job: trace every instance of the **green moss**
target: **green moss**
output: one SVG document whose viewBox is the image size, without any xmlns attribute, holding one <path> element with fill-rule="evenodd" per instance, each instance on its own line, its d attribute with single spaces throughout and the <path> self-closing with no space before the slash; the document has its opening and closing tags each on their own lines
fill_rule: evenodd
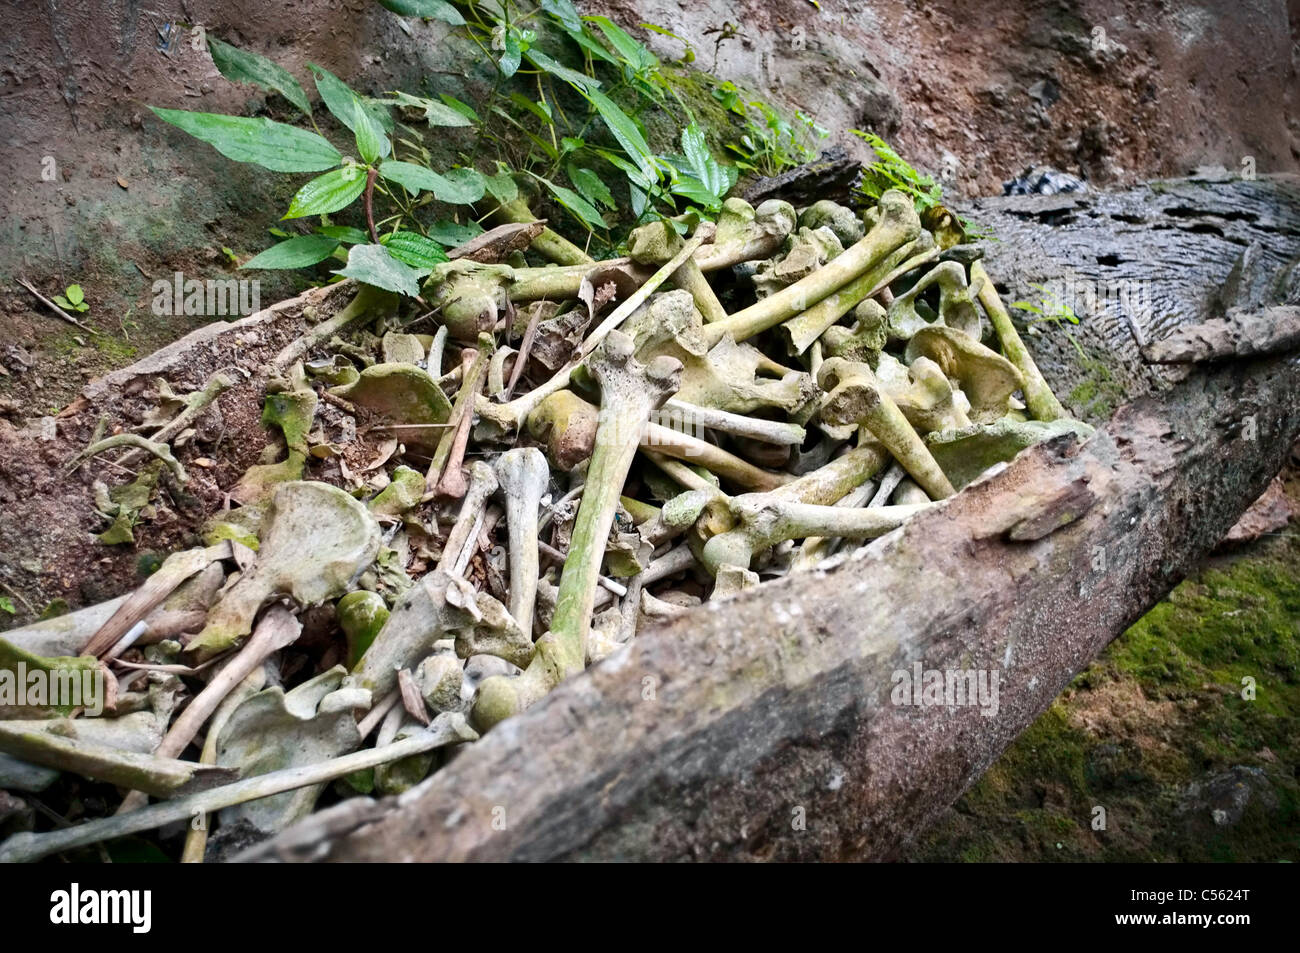
<svg viewBox="0 0 1300 953">
<path fill-rule="evenodd" d="M 1080 362 L 1086 376 L 1067 396 L 1066 403 L 1072 406 L 1080 416 L 1095 420 L 1107 420 L 1124 400 L 1126 395 L 1122 384 L 1114 378 L 1109 369 L 1103 362 L 1091 357 L 1081 357 Z"/>
<path fill-rule="evenodd" d="M 1006 860 L 1067 860 L 1224 862 L 1300 860 L 1300 787 L 1292 769 L 1300 760 L 1300 541 L 1286 535 L 1214 564 L 1182 584 L 1112 644 L 1006 752 L 937 825 L 918 839 L 914 859 L 980 862 Z M 1240 818 L 1220 825 L 1211 814 L 1229 795 L 1213 796 L 1217 790 L 1250 793 Z M 1105 807 L 1106 830 L 1092 830 L 1093 811 Z M 1242 678 L 1254 679 L 1255 699 L 1242 698 Z"/>
</svg>

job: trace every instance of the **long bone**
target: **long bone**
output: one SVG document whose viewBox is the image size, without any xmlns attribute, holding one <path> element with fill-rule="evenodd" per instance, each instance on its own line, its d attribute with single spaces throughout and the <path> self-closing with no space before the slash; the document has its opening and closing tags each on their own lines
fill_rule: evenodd
<svg viewBox="0 0 1300 953">
<path fill-rule="evenodd" d="M 932 504 L 870 508 L 845 508 L 766 499 L 756 504 L 738 496 L 731 501 L 731 509 L 741 522 L 737 528 L 710 538 L 703 548 L 702 559 L 707 569 L 716 573 L 722 564 L 748 568 L 754 553 L 784 540 L 812 537 L 873 538 L 887 533 Z"/>
<path fill-rule="evenodd" d="M 900 276 L 938 257 L 939 251 L 927 232 L 922 232 L 917 238 L 895 250 L 860 276 L 822 299 L 799 315 L 782 324 L 780 330 L 791 353 L 803 353 L 829 328 L 860 303 L 873 297 Z"/>
<path fill-rule="evenodd" d="M 195 737 L 203 725 L 232 691 L 273 654 L 296 641 L 302 630 L 301 624 L 286 608 L 276 605 L 265 612 L 247 643 L 190 703 L 172 725 L 154 752 L 157 757 L 177 758 Z M 116 811 L 120 814 L 143 807 L 148 797 L 140 791 L 131 791 Z"/>
<path fill-rule="evenodd" d="M 593 330 L 588 334 L 574 359 L 539 387 L 504 404 L 495 404 L 485 398 L 478 403 L 477 409 L 482 418 L 507 433 L 517 432 L 531 412 L 547 397 L 567 387 L 576 368 L 599 347 L 606 337 L 629 317 L 705 243 L 712 240 L 715 231 L 710 223 L 703 223 L 673 258 L 657 271 L 633 294 L 626 299 Z"/>
<path fill-rule="evenodd" d="M 881 220 L 865 237 L 812 274 L 724 320 L 705 325 L 704 331 L 711 345 L 730 333 L 738 343 L 788 320 L 860 276 L 886 258 L 901 246 L 918 238 L 922 229 L 909 197 L 891 189 L 881 196 Z"/>
<path fill-rule="evenodd" d="M 630 256 L 633 261 L 645 265 L 660 266 L 669 261 L 681 250 L 684 242 L 669 222 L 661 221 L 641 226 L 633 230 L 630 237 Z M 725 319 L 727 314 L 694 258 L 687 258 L 670 280 L 679 288 L 689 293 L 706 323 Z"/>
<path fill-rule="evenodd" d="M 569 391 L 562 391 L 548 398 L 529 418 L 528 427 L 531 435 L 545 444 L 549 455 L 559 469 L 569 469 L 589 456 L 595 443 L 599 413 L 595 407 Z M 717 446 L 690 434 L 649 421 L 642 428 L 639 443 L 642 448 L 696 464 L 746 489 L 767 490 L 791 481 L 789 475 L 762 469 Z"/>
<path fill-rule="evenodd" d="M 981 282 L 978 294 L 978 299 L 993 325 L 1002 346 L 1003 353 L 1022 375 L 1024 383 L 1023 392 L 1030 414 L 1037 420 L 1050 421 L 1070 416 L 1046 382 L 1018 333 L 994 285 L 981 261 L 975 261 L 970 266 L 971 283 Z"/>
<path fill-rule="evenodd" d="M 824 362 L 819 375 L 819 383 L 828 393 L 821 412 L 823 419 L 834 424 L 857 423 L 868 428 L 934 500 L 952 496 L 955 491 L 924 443 L 894 401 L 890 398 L 868 365 L 833 358 Z"/>
<path fill-rule="evenodd" d="M 473 710 L 473 722 L 487 728 L 529 706 L 566 677 L 584 669 L 585 643 L 594 607 L 594 597 L 606 543 L 628 472 L 639 445 L 641 431 L 651 411 L 655 410 L 678 388 L 682 364 L 673 358 L 660 357 L 643 366 L 633 358 L 633 342 L 621 332 L 613 332 L 590 362 L 591 372 L 600 385 L 602 397 L 601 420 L 560 584 L 550 629 L 536 644 L 534 658 L 519 677 L 494 676 L 481 683 Z"/>
<path fill-rule="evenodd" d="M 500 489 L 505 497 L 510 569 L 509 609 L 523 632 L 530 634 L 538 581 L 539 561 L 537 548 L 539 511 L 541 500 L 547 489 L 550 473 L 543 453 L 536 448 L 514 448 L 501 455 L 496 462 L 495 469 Z"/>
</svg>

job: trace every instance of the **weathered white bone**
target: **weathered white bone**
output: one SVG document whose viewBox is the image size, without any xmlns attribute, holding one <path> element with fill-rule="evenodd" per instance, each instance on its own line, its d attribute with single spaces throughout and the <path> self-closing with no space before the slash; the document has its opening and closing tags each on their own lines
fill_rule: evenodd
<svg viewBox="0 0 1300 953">
<path fill-rule="evenodd" d="M 535 604 L 539 567 L 537 542 L 540 503 L 549 483 L 550 472 L 544 454 L 536 448 L 515 448 L 501 455 L 496 462 L 495 469 L 499 486 L 505 498 L 510 570 L 509 607 L 511 614 L 525 633 L 531 633 L 533 610 Z"/>
</svg>

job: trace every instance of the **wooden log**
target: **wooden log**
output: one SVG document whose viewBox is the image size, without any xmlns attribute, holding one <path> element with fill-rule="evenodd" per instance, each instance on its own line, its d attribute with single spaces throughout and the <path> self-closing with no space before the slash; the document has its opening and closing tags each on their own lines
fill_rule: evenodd
<svg viewBox="0 0 1300 953">
<path fill-rule="evenodd" d="M 1142 348 L 1143 357 L 1151 363 L 1166 364 L 1192 363 L 1223 358 L 1277 353 L 1300 348 L 1300 307 L 1274 307 L 1255 312 L 1233 312 L 1227 317 L 1180 328 L 1167 337 Z"/>
</svg>

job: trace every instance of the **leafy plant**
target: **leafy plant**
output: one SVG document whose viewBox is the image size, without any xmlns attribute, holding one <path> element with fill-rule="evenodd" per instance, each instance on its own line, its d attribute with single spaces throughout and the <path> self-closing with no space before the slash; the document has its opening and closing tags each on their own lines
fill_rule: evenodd
<svg viewBox="0 0 1300 953">
<path fill-rule="evenodd" d="M 733 83 L 724 82 L 713 90 L 713 96 L 724 108 L 745 121 L 745 129 L 737 142 L 726 145 L 738 158 L 737 163 L 741 168 L 763 176 L 774 176 L 787 168 L 796 166 L 815 158 L 816 153 L 810 142 L 827 137 L 828 131 L 815 123 L 812 118 L 801 112 L 796 113 L 797 125 L 791 123 L 769 104 L 756 100 L 746 101 Z"/>
<path fill-rule="evenodd" d="M 850 132 L 868 142 L 876 157 L 875 161 L 865 168 L 859 188 L 865 197 L 877 202 L 882 193 L 893 188 L 912 196 L 919 213 L 942 203 L 943 189 L 933 178 L 918 171 L 903 159 L 886 141 L 876 134 L 855 129 Z"/>
<path fill-rule="evenodd" d="M 276 172 L 323 172 L 301 186 L 293 197 L 283 219 L 319 217 L 321 223 L 311 235 L 292 235 L 243 264 L 244 268 L 280 269 L 309 267 L 329 258 L 343 245 L 352 245 L 345 266 L 333 273 L 406 294 L 418 295 L 418 280 L 446 257 L 441 244 L 428 237 L 411 211 L 427 191 L 436 202 L 465 205 L 480 200 L 486 189 L 484 177 L 473 168 L 454 168 L 439 174 L 425 165 L 394 159 L 392 104 L 419 110 L 422 119 L 431 126 L 465 126 L 471 122 L 461 111 L 445 103 L 399 95 L 388 101 L 363 97 L 326 69 L 310 65 L 317 90 L 328 111 L 351 132 L 358 159 L 347 157 L 319 132 L 304 93 L 290 74 L 261 56 L 213 40 L 217 67 L 232 80 L 250 82 L 284 95 L 311 120 L 315 132 L 271 120 L 154 108 L 154 113 L 237 161 L 253 163 Z M 361 198 L 368 231 L 331 225 L 328 217 L 352 205 Z M 374 194 L 387 198 L 395 210 L 376 222 Z"/>
<path fill-rule="evenodd" d="M 1040 292 L 1041 297 L 1037 304 L 1027 301 L 1018 301 L 1011 304 L 1013 309 L 1035 315 L 1031 323 L 1047 322 L 1061 329 L 1076 350 L 1081 360 L 1088 361 L 1087 356 L 1067 325 L 1079 326 L 1080 320 L 1071 306 L 1050 289 L 1040 284 L 1030 284 L 1034 289 Z"/>
<path fill-rule="evenodd" d="M 918 171 L 905 160 L 882 138 L 876 134 L 855 129 L 851 133 L 868 142 L 876 156 L 875 161 L 865 168 L 857 191 L 870 202 L 876 202 L 885 190 L 895 189 L 911 195 L 919 215 L 942 206 L 943 188 L 933 177 Z M 985 239 L 996 240 L 995 236 L 970 219 L 950 213 L 960 224 L 966 241 Z"/>
<path fill-rule="evenodd" d="M 434 18 L 458 27 L 495 67 L 496 78 L 486 100 L 472 106 L 446 94 L 430 97 L 397 90 L 376 98 L 359 94 L 327 69 L 309 63 L 317 95 L 325 108 L 352 136 L 344 147 L 326 138 L 305 87 L 288 71 L 260 55 L 210 37 L 209 47 L 219 71 L 231 81 L 251 83 L 285 98 L 303 118 L 304 126 L 274 120 L 155 108 L 155 115 L 209 144 L 228 158 L 284 173 L 315 173 L 295 193 L 283 218 L 312 221 L 310 234 L 272 229 L 279 242 L 242 264 L 242 268 L 297 269 L 335 259 L 342 265 L 331 272 L 409 295 L 449 248 L 483 231 L 477 222 L 485 196 L 495 204 L 515 201 L 522 184 L 533 183 L 588 233 L 598 233 L 594 245 L 616 246 L 609 219 L 629 208 L 633 225 L 655 215 L 715 214 L 744 169 L 768 174 L 811 157 L 804 140 L 826 133 L 801 114 L 793 125 L 766 103 L 745 101 L 731 83 L 721 86 L 728 109 L 748 124 L 740 143 L 728 148 L 740 158 L 732 165 L 713 156 L 703 131 L 651 50 L 605 16 L 582 16 L 570 0 L 542 0 L 535 6 L 500 0 L 490 5 L 473 0 L 379 0 L 398 15 Z M 642 116 L 648 109 L 667 114 L 679 124 L 681 155 L 661 155 L 651 148 Z M 425 144 L 419 127 L 465 130 L 459 166 L 441 167 Z M 438 206 L 471 207 L 463 222 L 427 214 Z M 365 229 L 336 223 L 337 216 L 357 207 Z"/>
<path fill-rule="evenodd" d="M 85 301 L 83 289 L 77 284 L 72 284 L 66 287 L 64 294 L 54 296 L 54 303 L 66 311 L 81 313 L 88 311 L 90 307 Z"/>
<path fill-rule="evenodd" d="M 4 596 L 0 596 L 0 610 L 10 615 L 16 614 L 16 607 L 11 598 Z"/>
</svg>

